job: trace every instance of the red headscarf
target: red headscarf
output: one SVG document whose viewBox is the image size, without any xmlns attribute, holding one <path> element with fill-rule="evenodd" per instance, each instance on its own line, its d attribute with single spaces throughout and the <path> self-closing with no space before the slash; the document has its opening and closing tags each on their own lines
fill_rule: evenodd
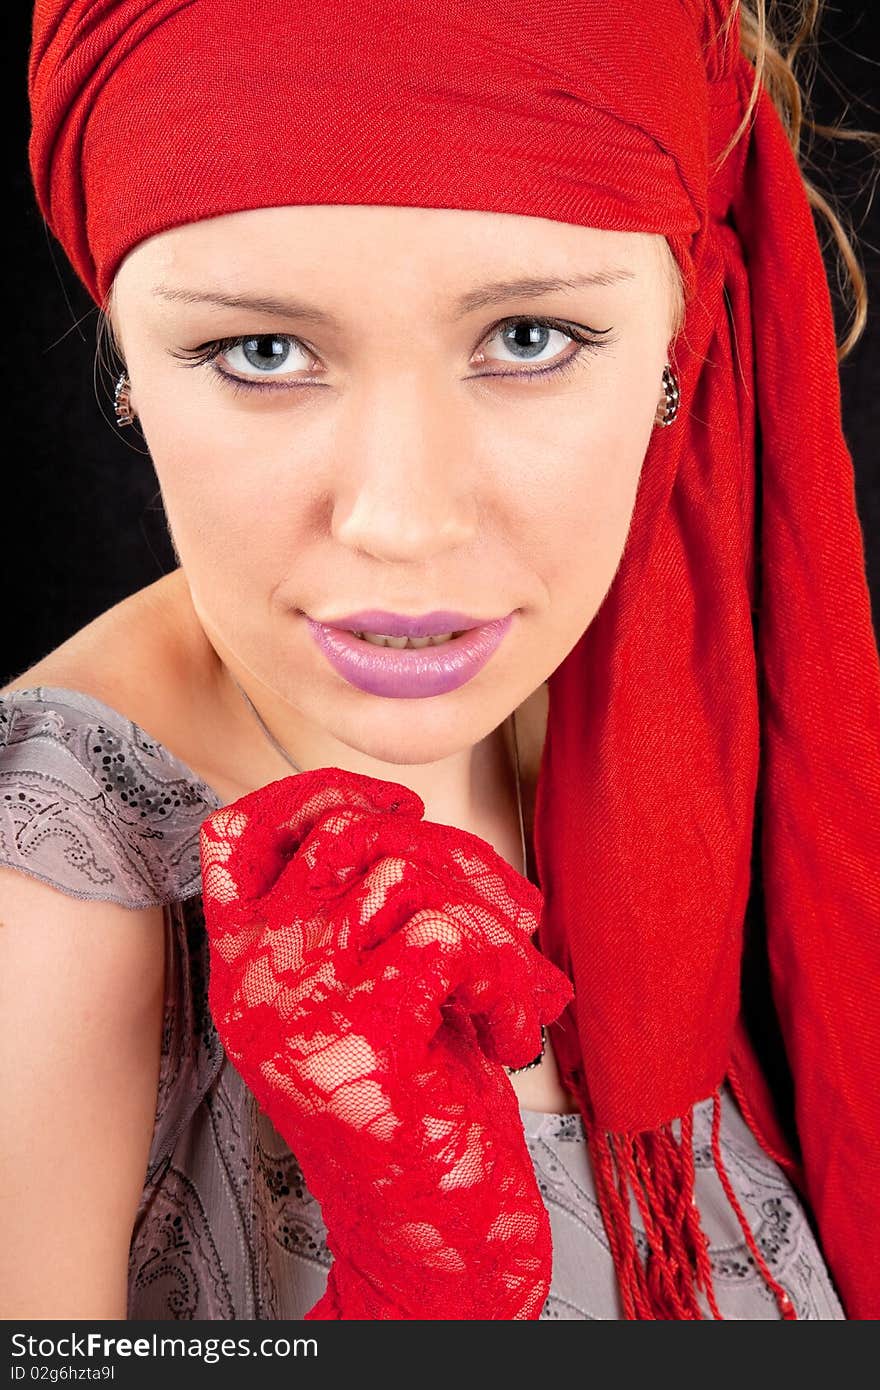
<svg viewBox="0 0 880 1390">
<path fill-rule="evenodd" d="M 540 946 L 573 979 L 576 999 L 553 1030 L 561 1071 L 581 1103 L 627 1317 L 691 1317 L 685 1282 L 705 1271 L 705 1251 L 691 1226 L 691 1107 L 730 1079 L 752 1130 L 806 1194 L 849 1318 L 880 1317 L 878 1118 L 880 959 L 880 681 L 850 457 L 843 437 L 831 301 L 811 212 L 782 121 L 762 88 L 747 132 L 718 168 L 716 162 L 744 115 L 756 74 L 740 52 L 738 11 L 729 0 L 557 0 L 350 1 L 318 8 L 237 0 L 37 0 L 31 63 L 32 166 L 40 207 L 86 285 L 100 303 L 124 255 L 146 236 L 189 221 L 263 205 L 358 203 L 474 208 L 668 236 L 689 293 L 686 326 L 673 348 L 683 405 L 673 427 L 653 431 L 623 559 L 597 617 L 550 679 L 549 719 L 538 784 L 534 839 L 545 905 Z M 740 1016 L 740 977 L 754 835 L 763 893 L 772 992 L 794 1084 L 797 1151 L 787 1145 Z M 644 1268 L 629 1225 L 629 1186 L 642 1203 L 652 1254 Z"/>
</svg>

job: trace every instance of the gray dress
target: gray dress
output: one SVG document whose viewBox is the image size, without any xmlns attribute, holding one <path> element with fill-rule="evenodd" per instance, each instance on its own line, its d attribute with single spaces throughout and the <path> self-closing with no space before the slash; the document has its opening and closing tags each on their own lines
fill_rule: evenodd
<svg viewBox="0 0 880 1390">
<path fill-rule="evenodd" d="M 130 1248 L 127 1307 L 129 1319 L 299 1319 L 323 1293 L 330 1261 L 320 1209 L 306 1187 L 296 1160 L 225 1056 L 207 1007 L 208 956 L 202 909 L 198 837 L 201 822 L 222 800 L 190 769 L 136 724 L 90 695 L 44 685 L 0 695 L 0 863 L 17 868 L 76 898 L 111 901 L 131 907 L 163 905 L 166 942 L 166 981 L 161 1066 L 154 1131 Z M 550 1219 L 553 1241 L 552 1285 L 541 1318 L 614 1320 L 622 1317 L 610 1251 L 598 1207 L 580 1115 L 521 1111 L 524 1133 Z M 789 1294 L 800 1319 L 843 1319 L 844 1314 L 800 1202 L 782 1172 L 760 1149 L 726 1088 L 723 1093 L 721 1146 L 728 1173 L 770 1269 Z M 698 1105 L 695 1115 L 696 1199 L 710 1244 L 716 1294 L 723 1316 L 734 1320 L 778 1318 L 777 1306 L 755 1267 L 713 1167 L 710 1143 L 711 1100 Z"/>
</svg>

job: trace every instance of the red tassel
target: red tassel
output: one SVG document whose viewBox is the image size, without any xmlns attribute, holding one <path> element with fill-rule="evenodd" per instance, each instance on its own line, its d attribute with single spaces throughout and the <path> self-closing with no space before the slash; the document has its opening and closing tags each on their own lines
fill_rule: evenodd
<svg viewBox="0 0 880 1390">
<path fill-rule="evenodd" d="M 653 1319 L 655 1315 L 650 1311 L 643 1270 L 638 1258 L 627 1204 L 623 1199 L 615 1179 L 612 1135 L 586 1127 L 586 1131 L 593 1168 L 597 1195 L 615 1266 L 625 1319 L 630 1320 Z"/>
<path fill-rule="evenodd" d="M 748 1247 L 758 1268 L 775 1297 L 781 1316 L 785 1320 L 797 1320 L 797 1315 L 789 1295 L 773 1277 L 765 1260 L 760 1251 L 731 1184 L 723 1164 L 720 1146 L 720 1095 L 717 1089 L 713 1096 L 712 1150 L 716 1170 L 728 1200 L 737 1217 Z"/>
<path fill-rule="evenodd" d="M 689 1130 L 684 1131 L 683 1145 L 678 1145 L 669 1127 L 636 1136 L 598 1132 L 591 1125 L 587 1131 L 598 1199 L 613 1256 L 626 1320 L 698 1320 L 703 1317 L 696 1292 L 705 1290 L 714 1315 L 719 1317 L 713 1291 L 705 1237 L 694 1219 L 693 1162 Z M 637 1249 L 631 1218 L 631 1199 L 635 1200 L 642 1219 L 648 1250 L 644 1263 Z"/>
<path fill-rule="evenodd" d="M 693 1149 L 693 1110 L 681 1118 L 681 1150 L 685 1174 L 684 1192 L 686 1196 L 687 1208 L 685 1218 L 694 1255 L 698 1281 L 706 1297 L 714 1320 L 723 1320 L 716 1298 L 712 1279 L 708 1240 L 701 1226 L 699 1212 L 695 1198 L 695 1175 Z"/>
<path fill-rule="evenodd" d="M 597 1131 L 590 1122 L 586 1127 L 597 1195 L 613 1256 L 625 1318 L 629 1320 L 703 1320 L 704 1314 L 698 1295 L 702 1291 L 713 1320 L 723 1320 L 713 1285 L 707 1238 L 702 1228 L 695 1198 L 695 1174 L 693 1150 L 693 1110 L 681 1118 L 681 1138 L 677 1142 L 670 1125 L 635 1135 Z M 720 1146 L 720 1092 L 713 1093 L 712 1152 L 716 1170 L 756 1265 L 776 1299 L 783 1320 L 797 1319 L 788 1294 L 773 1278 L 753 1236 L 723 1164 Z M 640 1212 L 647 1244 L 647 1257 L 641 1261 L 632 1224 L 632 1199 Z"/>
</svg>

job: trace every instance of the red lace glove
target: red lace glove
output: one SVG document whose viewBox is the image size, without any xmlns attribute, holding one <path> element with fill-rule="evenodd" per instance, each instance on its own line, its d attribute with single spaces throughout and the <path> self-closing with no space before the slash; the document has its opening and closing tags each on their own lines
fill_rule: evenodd
<svg viewBox="0 0 880 1390">
<path fill-rule="evenodd" d="M 306 1319 L 537 1319 L 550 1286 L 552 1251 L 549 1223 L 528 1152 L 516 1095 L 501 1065 L 523 1066 L 540 1051 L 540 1025 L 555 1020 L 572 997 L 571 983 L 529 941 L 538 924 L 543 895 L 480 837 L 424 819 L 423 800 L 403 785 L 326 767 L 273 782 L 206 817 L 200 839 L 205 917 L 210 953 L 209 1005 L 226 1053 L 300 1163 L 307 1186 L 321 1207 L 333 1260 L 326 1290 Z"/>
</svg>

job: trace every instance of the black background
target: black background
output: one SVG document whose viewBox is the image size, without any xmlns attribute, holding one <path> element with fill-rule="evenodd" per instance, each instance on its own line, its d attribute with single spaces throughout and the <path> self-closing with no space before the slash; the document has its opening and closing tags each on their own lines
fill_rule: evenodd
<svg viewBox="0 0 880 1390">
<path fill-rule="evenodd" d="M 105 609 L 175 567 L 154 472 L 139 434 L 118 431 L 112 419 L 111 381 L 95 373 L 96 310 L 41 221 L 33 196 L 27 164 L 26 68 L 31 6 L 18 2 L 6 14 L 12 100 L 12 166 L 8 177 L 6 315 L 1 349 L 8 452 L 3 472 L 4 631 L 0 683 L 7 683 Z M 859 238 L 859 253 L 869 278 L 869 326 L 855 351 L 841 367 L 845 434 L 855 462 L 857 502 L 867 549 L 867 571 L 877 627 L 880 608 L 880 471 L 877 460 L 880 437 L 880 257 L 877 209 L 869 207 L 878 169 L 860 145 L 816 139 L 812 149 L 812 177 L 850 218 Z M 824 11 L 812 108 L 818 120 L 877 129 L 877 112 L 868 103 L 877 101 L 880 45 L 867 5 L 840 3 Z M 826 251 L 840 334 L 846 315 L 837 294 L 833 255 Z M 120 149 L 119 178 L 126 178 L 125 151 Z M 830 245 L 830 235 L 820 227 L 821 240 Z"/>
</svg>

